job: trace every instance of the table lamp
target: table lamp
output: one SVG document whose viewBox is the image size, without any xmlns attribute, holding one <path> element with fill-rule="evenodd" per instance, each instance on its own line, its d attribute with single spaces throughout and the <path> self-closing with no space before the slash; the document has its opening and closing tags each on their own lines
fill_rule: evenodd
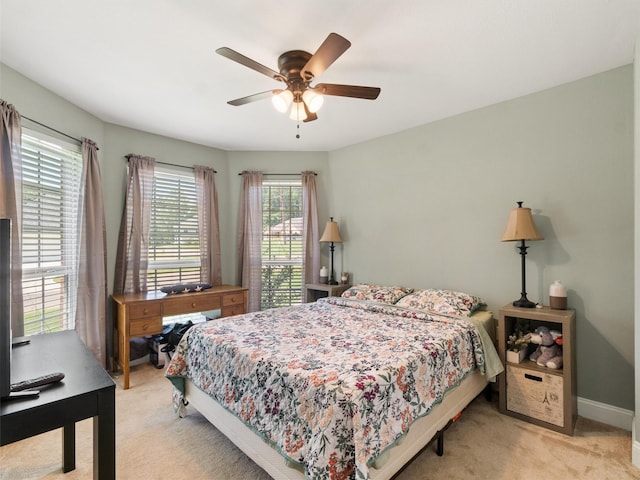
<svg viewBox="0 0 640 480">
<path fill-rule="evenodd" d="M 525 256 L 528 248 L 525 244 L 525 240 L 542 240 L 543 236 L 538 231 L 533 220 L 530 208 L 522 207 L 523 202 L 519 201 L 517 208 L 513 208 L 510 213 L 506 229 L 502 237 L 501 241 L 521 241 L 519 246 L 521 258 L 522 290 L 520 299 L 513 302 L 513 306 L 525 308 L 533 308 L 537 305 L 527 299 L 526 286 Z"/>
<path fill-rule="evenodd" d="M 330 221 L 327 221 L 324 232 L 319 241 L 322 242 L 330 242 L 330 268 L 328 285 L 336 285 L 339 283 L 335 280 L 334 271 L 334 263 L 333 259 L 334 253 L 334 243 L 342 243 L 342 240 L 339 231 L 337 223 L 333 221 L 333 217 L 330 217 Z"/>
</svg>

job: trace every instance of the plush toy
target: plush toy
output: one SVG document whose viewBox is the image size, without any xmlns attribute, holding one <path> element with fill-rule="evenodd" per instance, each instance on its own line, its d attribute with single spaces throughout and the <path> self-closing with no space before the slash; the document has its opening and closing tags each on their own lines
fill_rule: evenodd
<svg viewBox="0 0 640 480">
<path fill-rule="evenodd" d="M 537 349 L 530 355 L 529 359 L 541 366 L 545 366 L 552 369 L 557 369 L 561 368 L 563 363 L 562 348 L 556 341 L 558 339 L 562 342 L 560 332 L 551 331 L 546 327 L 538 327 L 531 336 L 531 343 L 538 344 Z"/>
</svg>

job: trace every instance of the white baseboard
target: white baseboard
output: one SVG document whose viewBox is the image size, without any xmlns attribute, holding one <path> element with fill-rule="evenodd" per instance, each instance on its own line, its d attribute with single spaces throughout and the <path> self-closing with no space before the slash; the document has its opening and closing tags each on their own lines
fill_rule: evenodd
<svg viewBox="0 0 640 480">
<path fill-rule="evenodd" d="M 632 431 L 632 464 L 637 467 L 640 467 L 640 443 L 636 439 L 636 435 L 635 422 L 634 420 Z"/>
<path fill-rule="evenodd" d="M 577 401 L 578 413 L 579 416 L 620 428 L 624 429 L 628 431 L 632 431 L 634 416 L 634 412 L 629 410 L 624 409 L 606 404 L 578 397 Z M 637 458 L 640 460 L 640 454 Z"/>
</svg>

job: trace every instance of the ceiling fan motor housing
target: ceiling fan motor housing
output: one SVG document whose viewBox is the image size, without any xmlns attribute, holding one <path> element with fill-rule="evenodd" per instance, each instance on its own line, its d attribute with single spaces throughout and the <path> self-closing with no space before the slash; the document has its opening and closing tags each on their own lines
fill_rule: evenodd
<svg viewBox="0 0 640 480">
<path fill-rule="evenodd" d="M 287 79 L 287 84 L 294 94 L 300 95 L 308 86 L 309 82 L 313 79 L 313 75 L 308 71 L 303 78 L 302 70 L 312 56 L 310 53 L 300 50 L 293 50 L 286 52 L 279 56 L 278 61 L 278 67 L 281 75 Z"/>
</svg>

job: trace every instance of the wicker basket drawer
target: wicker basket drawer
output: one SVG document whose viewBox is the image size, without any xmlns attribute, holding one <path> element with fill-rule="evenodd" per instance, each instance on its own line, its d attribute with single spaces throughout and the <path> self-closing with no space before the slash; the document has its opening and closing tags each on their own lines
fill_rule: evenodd
<svg viewBox="0 0 640 480">
<path fill-rule="evenodd" d="M 557 426 L 564 427 L 565 423 L 563 405 L 563 376 L 513 365 L 507 365 L 506 373 L 507 391 L 507 410 L 531 417 Z"/>
</svg>

